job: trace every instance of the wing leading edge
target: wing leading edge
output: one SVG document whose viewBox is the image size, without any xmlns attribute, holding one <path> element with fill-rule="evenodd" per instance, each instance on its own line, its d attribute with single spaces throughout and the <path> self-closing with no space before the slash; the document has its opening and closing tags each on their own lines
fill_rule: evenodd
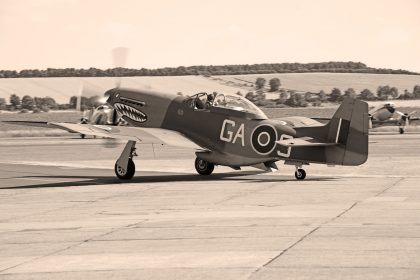
<svg viewBox="0 0 420 280">
<path fill-rule="evenodd" d="M 45 122 L 13 121 L 3 121 L 6 123 L 21 125 L 40 127 L 58 128 L 72 133 L 76 133 L 93 136 L 108 138 L 119 139 L 128 141 L 129 140 L 136 141 L 142 144 L 160 144 L 172 146 L 196 149 L 204 149 L 180 133 L 170 130 L 158 128 L 148 128 L 136 127 L 116 126 L 98 125 L 67 123 Z"/>
</svg>

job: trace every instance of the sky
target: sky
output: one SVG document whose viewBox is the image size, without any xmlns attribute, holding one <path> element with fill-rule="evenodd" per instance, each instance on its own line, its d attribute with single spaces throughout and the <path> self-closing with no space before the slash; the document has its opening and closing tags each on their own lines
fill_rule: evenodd
<svg viewBox="0 0 420 280">
<path fill-rule="evenodd" d="M 113 48 L 123 46 L 129 49 L 127 68 L 153 68 L 182 66 L 298 62 L 352 61 L 365 63 L 371 67 L 402 69 L 420 72 L 420 0 L 251 0 L 175 0 L 118 0 L 0 0 L 0 69 L 7 70 L 58 68 L 86 68 L 93 67 L 104 69 L 113 67 L 111 53 Z"/>
</svg>

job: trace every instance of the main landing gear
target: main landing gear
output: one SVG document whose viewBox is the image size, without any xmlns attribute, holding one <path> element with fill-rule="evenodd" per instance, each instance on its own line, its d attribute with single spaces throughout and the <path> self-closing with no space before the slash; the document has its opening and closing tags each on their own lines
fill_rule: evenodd
<svg viewBox="0 0 420 280">
<path fill-rule="evenodd" d="M 403 127 L 401 127 L 400 126 L 399 131 L 400 134 L 404 134 L 405 131 Z"/>
<path fill-rule="evenodd" d="M 214 164 L 206 161 L 202 159 L 196 158 L 195 163 L 195 167 L 197 172 L 201 175 L 209 175 L 213 172 L 214 168 Z"/>
<path fill-rule="evenodd" d="M 122 180 L 127 180 L 132 179 L 135 173 L 135 165 L 132 159 L 133 157 L 137 155 L 135 151 L 135 146 L 136 142 L 132 140 L 128 141 L 123 151 L 118 159 L 115 164 L 115 173 L 118 178 Z"/>
</svg>

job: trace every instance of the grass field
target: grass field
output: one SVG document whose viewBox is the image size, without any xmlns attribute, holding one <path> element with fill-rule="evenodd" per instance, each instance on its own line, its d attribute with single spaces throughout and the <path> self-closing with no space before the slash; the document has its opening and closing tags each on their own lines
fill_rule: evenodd
<svg viewBox="0 0 420 280">
<path fill-rule="evenodd" d="M 0 110 L 0 137 L 22 137 L 55 136 L 59 136 L 68 134 L 66 131 L 54 129 L 47 128 L 33 127 L 9 124 L 2 122 L 3 121 L 36 121 L 59 122 L 77 122 L 80 120 L 81 114 L 80 112 L 72 111 L 64 111 L 44 113 L 15 113 L 3 112 L 2 114 Z"/>
<path fill-rule="evenodd" d="M 267 81 L 272 78 L 276 77 L 280 79 L 283 88 L 306 92 L 318 92 L 322 90 L 329 92 L 335 87 L 340 89 L 343 91 L 349 88 L 354 88 L 357 93 L 367 88 L 373 92 L 376 92 L 378 86 L 383 85 L 396 86 L 400 92 L 400 93 L 407 89 L 411 92 L 416 84 L 420 85 L 420 75 L 399 75 L 377 74 L 342 73 L 290 73 L 288 74 L 274 74 L 258 75 L 260 74 L 244 75 L 218 76 L 226 82 L 230 82 L 233 84 L 253 84 L 258 77 L 264 77 Z"/>
<path fill-rule="evenodd" d="M 294 74 L 271 74 L 216 76 L 212 77 L 194 76 L 145 77 L 126 77 L 122 79 L 122 87 L 149 89 L 173 93 L 181 92 L 185 94 L 192 94 L 203 91 L 210 92 L 216 91 L 222 93 L 233 93 L 240 91 L 244 94 L 253 88 L 249 86 L 254 83 L 257 77 L 264 77 L 267 81 L 275 76 L 281 80 L 282 87 L 299 91 L 306 91 L 317 92 L 324 89 L 327 93 L 335 87 L 345 90 L 350 87 L 354 88 L 357 93 L 366 88 L 376 93 L 378 85 L 388 85 L 397 87 L 400 93 L 407 89 L 411 92 L 415 84 L 420 84 L 420 76 L 416 75 L 361 74 L 339 73 L 298 73 Z M 12 92 L 20 96 L 26 95 L 42 97 L 49 96 L 53 98 L 59 103 L 68 103 L 70 97 L 78 94 L 82 82 L 87 96 L 98 95 L 115 86 L 113 77 L 95 77 L 93 78 L 28 78 L 0 79 L 0 97 L 8 99 Z M 267 95 L 271 98 L 277 98 L 278 94 Z M 409 106 L 415 106 L 412 102 Z"/>
</svg>

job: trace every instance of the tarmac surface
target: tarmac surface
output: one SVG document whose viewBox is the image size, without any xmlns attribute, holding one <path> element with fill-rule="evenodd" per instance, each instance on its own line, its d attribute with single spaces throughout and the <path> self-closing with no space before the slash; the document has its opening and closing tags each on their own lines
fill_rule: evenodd
<svg viewBox="0 0 420 280">
<path fill-rule="evenodd" d="M 280 170 L 275 173 L 262 173 L 251 168 L 236 171 L 217 166 L 214 174 L 208 177 L 196 175 L 193 165 L 194 151 L 161 146 L 139 145 L 136 176 L 132 181 L 123 183 L 115 178 L 113 166 L 123 146 L 98 139 L 56 138 L 0 139 L 0 279 L 420 279 L 420 134 L 399 135 L 375 135 L 370 137 L 370 154 L 367 164 L 357 167 L 329 167 L 322 165 L 306 166 L 307 179 L 299 182 L 294 179 L 294 167 L 279 164 Z"/>
</svg>

